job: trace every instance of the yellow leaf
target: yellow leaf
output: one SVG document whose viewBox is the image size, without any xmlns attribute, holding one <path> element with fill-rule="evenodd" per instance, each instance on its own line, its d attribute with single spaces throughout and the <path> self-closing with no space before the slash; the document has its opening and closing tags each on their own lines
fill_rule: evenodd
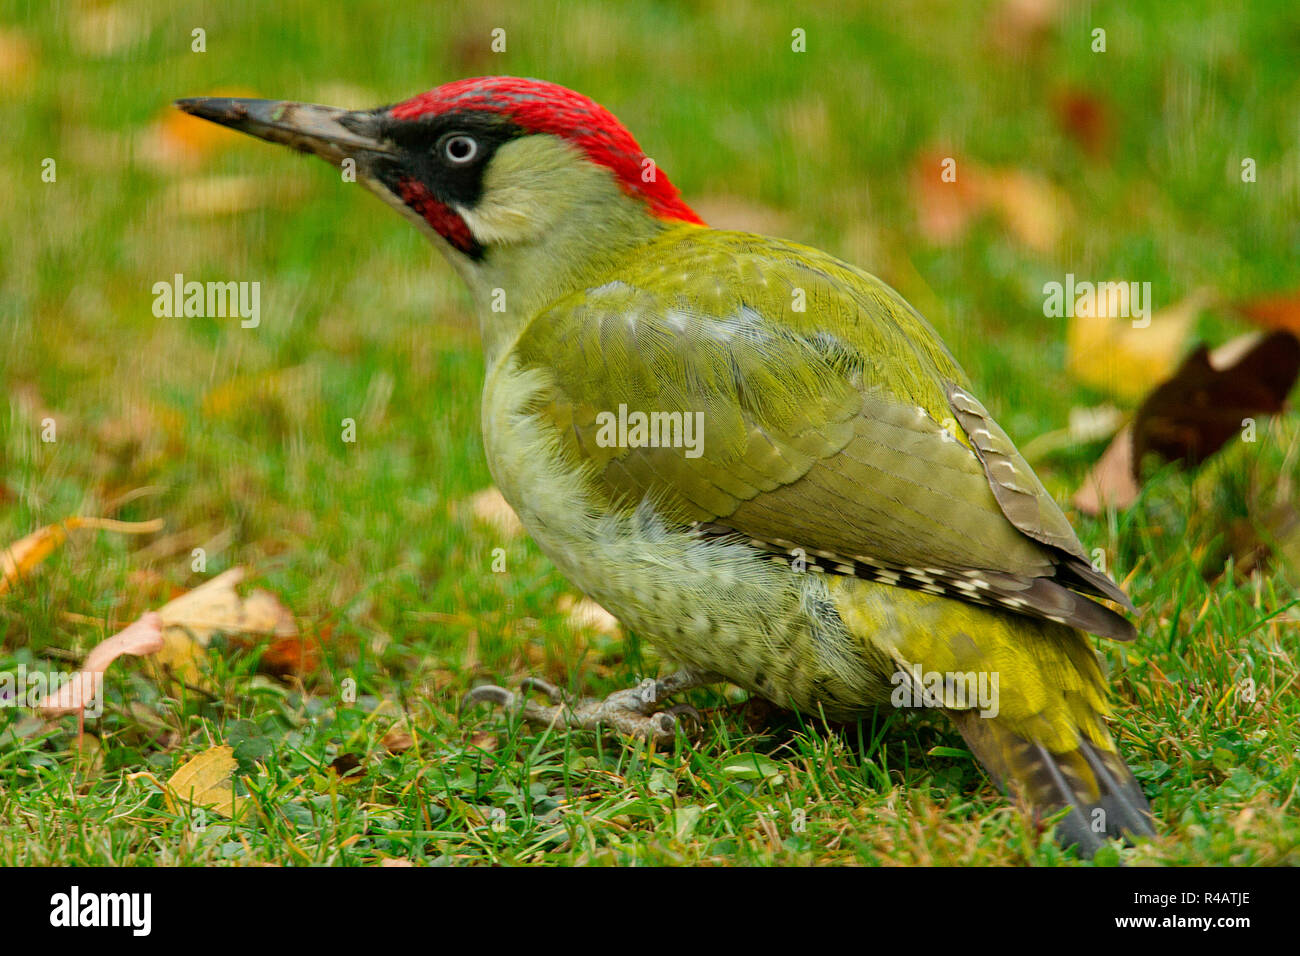
<svg viewBox="0 0 1300 956">
<path fill-rule="evenodd" d="M 227 745 L 210 748 L 190 759 L 175 772 L 165 785 L 165 798 L 171 812 L 178 813 L 186 806 L 205 807 L 231 819 L 236 817 L 238 810 L 231 780 L 238 763 L 233 756 L 233 748 Z"/>
<path fill-rule="evenodd" d="M 1178 365 L 1194 321 L 1206 300 L 1207 294 L 1198 292 L 1179 303 L 1149 316 L 1149 324 L 1135 328 L 1131 304 L 1127 301 L 1129 283 L 1114 283 L 1121 291 L 1114 305 L 1080 310 L 1076 305 L 1067 330 L 1067 369 L 1076 380 L 1126 400 L 1138 402 L 1154 387 L 1167 379 Z"/>
<path fill-rule="evenodd" d="M 6 593 L 13 584 L 30 573 L 59 546 L 66 541 L 69 531 L 81 528 L 89 528 L 129 534 L 144 534 L 157 532 L 165 526 L 162 519 L 146 522 L 125 522 L 104 518 L 74 516 L 54 525 L 47 526 L 26 536 L 0 552 L 0 594 Z"/>
<path fill-rule="evenodd" d="M 67 533 L 63 525 L 50 525 L 28 535 L 13 544 L 0 553 L 0 593 L 5 593 L 13 582 L 28 574 L 66 540 Z"/>
</svg>

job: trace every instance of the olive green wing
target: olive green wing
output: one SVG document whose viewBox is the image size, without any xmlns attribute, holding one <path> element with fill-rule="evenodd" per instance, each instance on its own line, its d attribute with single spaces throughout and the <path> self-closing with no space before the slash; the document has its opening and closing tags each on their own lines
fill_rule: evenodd
<svg viewBox="0 0 1300 956">
<path fill-rule="evenodd" d="M 609 501 L 651 498 L 666 512 L 706 533 L 742 536 L 764 550 L 805 557 L 812 566 L 1069 623 L 1096 633 L 1128 639 L 1134 633 L 1125 618 L 1075 593 L 1075 589 L 1119 599 L 1123 592 L 1090 567 L 1069 523 L 1007 438 L 968 391 L 964 374 L 925 321 L 885 284 L 814 249 L 743 234 L 694 231 L 691 242 L 665 243 L 648 257 L 654 264 L 566 298 L 535 318 L 515 345 L 514 358 L 523 367 L 543 370 L 553 384 L 539 412 L 557 428 L 571 454 L 589 463 Z M 639 434 L 631 427 L 637 412 L 659 425 Z"/>
</svg>

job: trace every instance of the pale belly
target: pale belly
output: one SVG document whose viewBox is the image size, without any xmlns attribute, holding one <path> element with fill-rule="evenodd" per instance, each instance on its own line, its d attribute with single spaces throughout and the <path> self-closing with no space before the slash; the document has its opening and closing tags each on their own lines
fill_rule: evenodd
<svg viewBox="0 0 1300 956">
<path fill-rule="evenodd" d="M 500 364 L 490 372 L 484 392 L 483 421 L 487 462 L 498 486 L 540 548 L 573 583 L 676 664 L 698 671 L 712 671 L 781 705 L 815 712 L 820 706 L 831 718 L 848 719 L 888 699 L 890 663 L 867 643 L 845 631 L 827 580 L 815 573 L 798 573 L 742 544 L 703 540 L 679 527 L 667 526 L 647 503 L 619 513 L 600 513 L 587 491 L 587 476 L 564 455 L 551 424 L 521 411 L 547 382 L 537 371 L 518 373 Z M 841 591 L 858 583 L 841 581 L 835 586 Z"/>
</svg>

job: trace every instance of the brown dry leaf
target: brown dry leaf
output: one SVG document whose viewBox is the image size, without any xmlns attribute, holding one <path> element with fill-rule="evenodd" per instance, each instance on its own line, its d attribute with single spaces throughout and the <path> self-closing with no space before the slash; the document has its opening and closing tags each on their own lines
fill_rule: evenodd
<svg viewBox="0 0 1300 956">
<path fill-rule="evenodd" d="M 505 537 L 517 537 L 523 534 L 523 527 L 516 514 L 497 488 L 490 487 L 472 495 L 465 503 L 475 518 L 494 527 Z"/>
<path fill-rule="evenodd" d="M 1094 516 L 1107 507 L 1128 508 L 1138 496 L 1141 460 L 1148 452 L 1191 468 L 1206 460 L 1246 427 L 1245 420 L 1280 411 L 1300 372 L 1300 341 L 1287 332 L 1247 335 L 1230 342 L 1211 353 L 1204 345 L 1196 349 L 1167 380 L 1153 390 L 1136 413 L 1133 423 L 1118 434 L 1072 499 L 1078 509 Z"/>
<path fill-rule="evenodd" d="M 1012 168 L 992 168 L 955 157 L 955 181 L 945 182 L 942 177 L 946 156 L 937 151 L 920 155 L 913 168 L 912 179 L 920 233 L 934 244 L 947 245 L 960 241 L 975 218 L 987 213 L 993 214 L 1013 238 L 1035 252 L 1047 252 L 1054 248 L 1073 212 L 1066 193 L 1038 174 Z"/>
<path fill-rule="evenodd" d="M 1078 381 L 1132 402 L 1138 401 L 1174 371 L 1198 313 L 1210 299 L 1209 291 L 1199 290 L 1177 304 L 1153 313 L 1146 327 L 1133 327 L 1129 282 L 1116 283 L 1121 292 L 1112 310 L 1109 296 L 1097 295 L 1093 308 L 1080 308 L 1083 298 L 1077 301 L 1067 329 L 1067 371 Z"/>
<path fill-rule="evenodd" d="M 1134 423 L 1134 473 L 1145 454 L 1153 451 L 1166 461 L 1179 461 L 1190 467 L 1200 464 L 1246 427 L 1245 419 L 1280 412 L 1300 370 L 1300 341 L 1289 332 L 1281 331 L 1266 335 L 1254 334 L 1233 340 L 1212 353 L 1203 345 L 1186 358 L 1172 377 L 1153 392 L 1138 411 Z"/>
<path fill-rule="evenodd" d="M 1111 140 L 1111 112 L 1109 106 L 1095 93 L 1079 89 L 1067 89 L 1054 96 L 1052 105 L 1058 124 L 1066 134 L 1079 144 L 1086 155 L 1098 159 L 1109 151 Z"/>
<path fill-rule="evenodd" d="M 198 660 L 214 635 L 219 632 L 244 643 L 269 635 L 273 638 L 267 656 L 278 646 L 287 649 L 300 643 L 298 629 L 293 615 L 273 594 L 258 589 L 245 598 L 237 594 L 236 587 L 245 577 L 245 569 L 235 566 L 165 605 L 159 611 L 165 625 L 164 638 L 165 646 L 156 659 L 172 669 L 185 681 L 192 682 L 199 680 Z"/>
<path fill-rule="evenodd" d="M 414 746 L 414 739 L 409 727 L 405 721 L 400 721 L 392 726 L 380 741 L 388 752 L 395 754 L 404 752 Z"/>
<path fill-rule="evenodd" d="M 1138 496 L 1140 489 L 1133 476 L 1133 446 L 1132 429 L 1130 424 L 1121 429 L 1075 493 L 1072 500 L 1075 507 L 1085 514 L 1096 516 L 1108 508 L 1123 510 L 1131 506 Z"/>
<path fill-rule="evenodd" d="M 237 766 L 232 747 L 223 745 L 213 747 L 193 757 L 180 767 L 165 784 L 164 794 L 169 810 L 178 814 L 187 806 L 204 807 L 233 820 L 238 814 L 238 799 L 233 792 L 232 776 Z"/>
<path fill-rule="evenodd" d="M 1289 294 L 1263 298 L 1236 303 L 1235 307 L 1237 311 L 1257 324 L 1270 329 L 1283 329 L 1300 336 L 1300 290 Z"/>
<path fill-rule="evenodd" d="M 979 185 L 984 201 L 997 215 L 1007 230 L 1023 245 L 1036 252 L 1043 253 L 1051 251 L 1058 243 L 1066 222 L 1071 216 L 1071 205 L 1065 193 L 1045 178 L 1037 174 L 1015 169 L 996 169 L 988 172 Z"/>
<path fill-rule="evenodd" d="M 87 703 L 95 698 L 102 685 L 102 676 L 112 662 L 122 655 L 146 656 L 157 653 L 163 648 L 162 619 L 156 612 L 147 612 L 120 632 L 97 645 L 90 652 L 75 679 L 41 701 L 37 708 L 42 716 L 49 718 L 71 713 L 81 713 Z"/>
<path fill-rule="evenodd" d="M 4 594 L 20 579 L 28 575 L 58 547 L 66 541 L 69 531 L 80 529 L 95 529 L 127 534 L 144 534 L 155 533 L 165 527 L 162 519 L 145 522 L 125 522 L 106 518 L 73 516 L 59 523 L 41 528 L 0 551 L 0 594 Z"/>
<path fill-rule="evenodd" d="M 947 245 L 960 241 L 973 219 L 983 210 L 983 199 L 979 190 L 980 172 L 974 165 L 956 158 L 956 180 L 948 183 L 942 180 L 944 156 L 936 152 L 920 155 L 914 164 L 911 176 L 920 232 L 930 242 L 940 245 Z"/>
<path fill-rule="evenodd" d="M 379 866 L 387 868 L 394 867 L 405 868 L 414 867 L 413 862 L 408 859 L 396 858 L 384 858 L 379 861 Z"/>
</svg>

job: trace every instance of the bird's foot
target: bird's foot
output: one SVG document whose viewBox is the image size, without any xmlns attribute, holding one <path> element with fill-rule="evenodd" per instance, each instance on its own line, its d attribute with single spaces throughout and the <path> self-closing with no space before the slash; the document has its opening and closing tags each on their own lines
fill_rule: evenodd
<svg viewBox="0 0 1300 956">
<path fill-rule="evenodd" d="M 484 702 L 495 704 L 528 721 L 573 729 L 595 730 L 607 727 L 630 736 L 640 737 L 661 746 L 671 744 L 684 720 L 701 726 L 702 718 L 696 709 L 687 704 L 662 706 L 668 697 L 699 685 L 720 680 L 717 675 L 681 671 L 659 680 L 647 679 L 636 687 L 614 692 L 602 700 L 586 698 L 573 702 L 561 690 L 548 682 L 536 677 L 524 678 L 518 692 L 494 685 L 481 685 L 471 690 L 461 701 L 460 712 L 474 704 Z M 549 706 L 540 705 L 526 696 L 529 691 L 539 691 L 552 702 Z"/>
</svg>

